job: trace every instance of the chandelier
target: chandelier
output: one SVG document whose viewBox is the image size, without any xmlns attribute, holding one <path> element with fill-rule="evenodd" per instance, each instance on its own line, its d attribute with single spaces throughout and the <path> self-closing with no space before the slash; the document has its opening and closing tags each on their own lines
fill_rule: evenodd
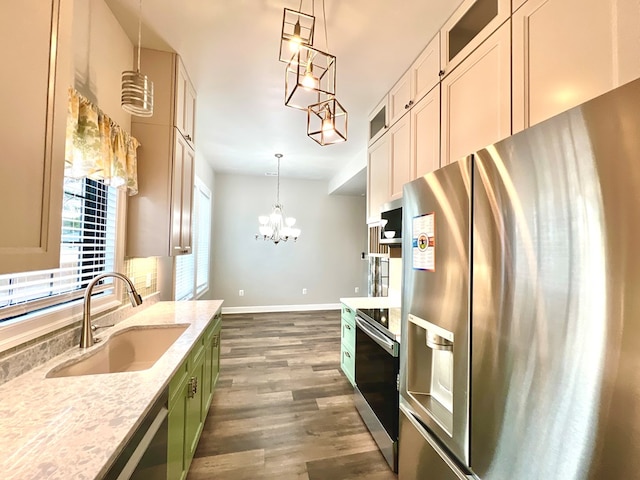
<svg viewBox="0 0 640 480">
<path fill-rule="evenodd" d="M 336 98 L 336 57 L 328 52 L 328 40 L 325 1 L 322 0 L 322 12 L 325 46 L 325 52 L 313 46 L 315 21 L 315 0 L 312 0 L 312 16 L 302 12 L 285 9 L 281 37 L 280 61 L 289 58 L 285 73 L 285 106 L 307 111 L 307 135 L 322 146 L 347 141 L 347 133 L 348 113 Z M 300 1 L 300 11 L 303 5 Z"/>
<path fill-rule="evenodd" d="M 256 240 L 261 238 L 266 241 L 269 240 L 277 244 L 281 241 L 286 241 L 291 237 L 295 242 L 300 235 L 301 230 L 295 227 L 296 219 L 292 217 L 286 217 L 284 213 L 284 208 L 279 200 L 280 170 L 280 159 L 284 156 L 278 153 L 274 155 L 277 159 L 277 191 L 276 202 L 273 207 L 273 212 L 269 215 L 261 215 L 258 217 L 259 221 L 259 234 L 255 235 Z"/>
</svg>

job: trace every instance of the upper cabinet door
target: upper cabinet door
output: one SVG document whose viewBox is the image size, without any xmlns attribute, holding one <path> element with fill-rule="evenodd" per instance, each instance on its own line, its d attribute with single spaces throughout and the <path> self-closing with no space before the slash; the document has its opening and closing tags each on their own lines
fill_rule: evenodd
<svg viewBox="0 0 640 480">
<path fill-rule="evenodd" d="M 417 103 L 411 111 L 411 152 L 413 173 L 412 178 L 415 179 L 439 168 L 440 164 L 440 87 L 436 86 L 423 98 Z"/>
<path fill-rule="evenodd" d="M 442 139 L 441 143 L 442 155 L 442 166 L 461 159 L 477 150 L 505 138 L 511 134 L 511 71 L 510 26 L 508 21 L 495 32 L 449 75 L 441 82 L 442 96 Z"/>
<path fill-rule="evenodd" d="M 441 44 L 441 64 L 444 75 L 448 75 L 454 68 L 468 56 L 504 22 L 508 19 L 511 13 L 511 0 L 465 0 L 443 26 L 440 32 Z"/>
<path fill-rule="evenodd" d="M 414 62 L 411 68 L 412 99 L 415 105 L 440 81 L 440 34 L 438 33 L 429 43 Z"/>
<path fill-rule="evenodd" d="M 195 115 L 196 92 L 191 82 L 181 59 L 178 57 L 177 68 L 175 97 L 176 105 L 175 126 L 193 148 L 195 142 L 194 139 Z"/>
<path fill-rule="evenodd" d="M 394 200 L 402 197 L 404 184 L 412 180 L 411 143 L 411 138 L 410 115 L 406 115 L 393 126 L 387 135 L 390 137 L 391 145 L 390 180 L 391 191 L 390 199 Z"/>
<path fill-rule="evenodd" d="M 389 117 L 389 126 L 392 126 L 438 83 L 440 79 L 440 35 L 438 33 L 425 48 L 411 66 L 388 93 Z"/>
<path fill-rule="evenodd" d="M 589 100 L 635 78 L 640 77 L 640 38 L 638 30 L 640 23 L 640 4 L 629 0 L 529 0 L 513 14 L 513 127 L 515 133 Z"/>
<path fill-rule="evenodd" d="M 410 108 L 413 102 L 411 101 L 412 97 L 411 80 L 411 72 L 407 71 L 388 93 L 389 117 L 389 126 L 391 126 L 403 116 Z"/>
<path fill-rule="evenodd" d="M 380 207 L 389 201 L 390 195 L 390 183 L 389 179 L 390 161 L 391 152 L 390 147 L 390 135 L 383 135 L 379 140 L 369 147 L 368 152 L 367 185 L 367 223 L 371 223 L 379 221 L 381 217 L 380 212 Z"/>
<path fill-rule="evenodd" d="M 0 42 L 6 47 L 3 54 L 4 74 L 0 76 L 0 102 L 2 113 L 0 120 L 0 144 L 2 151 L 0 162 L 0 199 L 3 206 L 0 210 L 0 274 L 55 268 L 59 267 L 64 165 L 65 136 L 71 48 L 70 40 L 72 7 L 73 2 L 69 0 L 22 0 L 13 2 L 2 2 L 0 8 Z"/>
</svg>

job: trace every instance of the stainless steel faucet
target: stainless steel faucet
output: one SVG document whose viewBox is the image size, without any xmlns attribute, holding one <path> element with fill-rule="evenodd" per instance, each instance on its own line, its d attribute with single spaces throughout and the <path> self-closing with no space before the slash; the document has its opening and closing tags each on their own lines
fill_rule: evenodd
<svg viewBox="0 0 640 480">
<path fill-rule="evenodd" d="M 82 323 L 80 342 L 80 348 L 84 348 L 91 347 L 95 342 L 93 335 L 90 314 L 91 295 L 94 286 L 101 280 L 108 277 L 118 278 L 124 281 L 127 285 L 127 289 L 130 301 L 133 307 L 139 306 L 142 302 L 142 297 L 139 295 L 130 279 L 124 275 L 116 272 L 109 272 L 98 275 L 90 282 L 85 291 L 84 298 L 84 305 Z"/>
</svg>

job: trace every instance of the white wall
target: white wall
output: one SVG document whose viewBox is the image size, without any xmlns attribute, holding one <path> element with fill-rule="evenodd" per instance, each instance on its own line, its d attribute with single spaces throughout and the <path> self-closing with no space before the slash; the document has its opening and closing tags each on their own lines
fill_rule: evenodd
<svg viewBox="0 0 640 480">
<path fill-rule="evenodd" d="M 365 197 L 327 195 L 327 182 L 281 178 L 280 197 L 286 215 L 295 217 L 302 233 L 298 241 L 276 244 L 254 239 L 258 229 L 258 215 L 270 213 L 276 198 L 276 178 L 216 173 L 214 192 L 214 225 L 212 242 L 213 282 L 212 298 L 224 299 L 224 308 L 237 307 L 338 304 L 340 297 L 367 296 L 367 262 L 359 256 L 366 250 Z M 244 297 L 237 295 L 240 289 L 244 290 Z M 359 294 L 354 293 L 355 286 L 359 288 Z M 303 287 L 307 289 L 307 295 L 302 294 Z"/>
<path fill-rule="evenodd" d="M 121 71 L 133 69 L 133 45 L 103 0 L 75 0 L 73 20 L 73 86 L 82 94 L 95 104 L 125 130 L 130 132 L 131 116 L 120 107 Z"/>
</svg>

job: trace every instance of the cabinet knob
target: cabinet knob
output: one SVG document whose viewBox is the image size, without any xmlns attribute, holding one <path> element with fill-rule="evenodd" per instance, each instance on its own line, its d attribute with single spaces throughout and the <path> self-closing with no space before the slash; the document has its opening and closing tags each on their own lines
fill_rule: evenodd
<svg viewBox="0 0 640 480">
<path fill-rule="evenodd" d="M 351 326 L 347 324 L 345 324 L 345 327 L 349 330 L 351 330 Z"/>
<path fill-rule="evenodd" d="M 444 70 L 440 70 L 438 74 L 440 77 L 444 76 L 445 73 Z"/>
<path fill-rule="evenodd" d="M 344 352 L 347 357 L 351 358 L 351 356 L 349 352 L 347 351 Z"/>
<path fill-rule="evenodd" d="M 192 137 L 188 134 L 185 136 L 186 140 L 191 141 L 192 141 Z"/>
<path fill-rule="evenodd" d="M 414 102 L 412 101 L 414 100 L 410 100 L 408 104 L 410 106 L 412 106 Z"/>
<path fill-rule="evenodd" d="M 409 108 L 409 104 L 405 104 L 404 108 L 407 109 Z"/>
</svg>

